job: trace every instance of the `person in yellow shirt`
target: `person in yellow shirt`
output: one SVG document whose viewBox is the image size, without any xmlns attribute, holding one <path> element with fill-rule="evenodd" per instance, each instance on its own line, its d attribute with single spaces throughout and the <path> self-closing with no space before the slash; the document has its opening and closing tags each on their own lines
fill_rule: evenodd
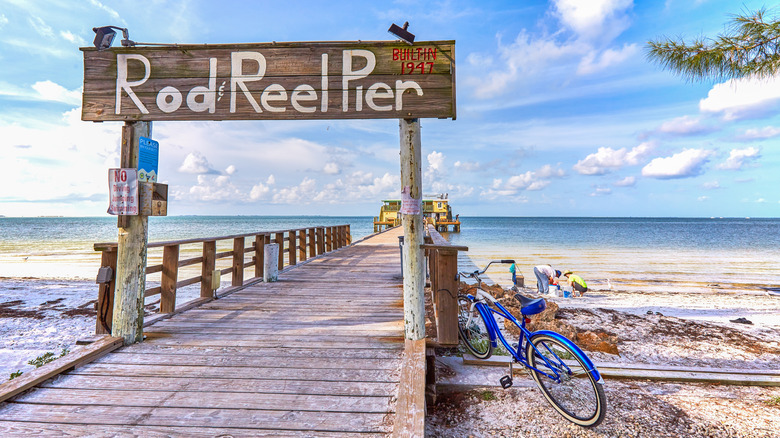
<svg viewBox="0 0 780 438">
<path fill-rule="evenodd" d="M 568 270 L 563 273 L 563 276 L 567 278 L 569 285 L 572 289 L 573 296 L 582 296 L 588 291 L 588 287 L 584 279 L 579 276 L 574 274 L 572 270 Z"/>
</svg>

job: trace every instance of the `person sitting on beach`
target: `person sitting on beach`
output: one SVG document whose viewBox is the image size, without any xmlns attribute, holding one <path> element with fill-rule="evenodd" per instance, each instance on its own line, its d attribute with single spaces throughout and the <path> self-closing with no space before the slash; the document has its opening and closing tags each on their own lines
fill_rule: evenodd
<svg viewBox="0 0 780 438">
<path fill-rule="evenodd" d="M 548 263 L 547 265 L 539 265 L 534 268 L 534 273 L 537 279 L 537 289 L 540 294 L 549 294 L 549 284 L 557 285 L 556 277 L 560 277 L 561 272 L 553 269 Z"/>
<path fill-rule="evenodd" d="M 585 281 L 579 276 L 574 274 L 572 270 L 568 270 L 563 273 L 563 276 L 567 278 L 569 284 L 572 288 L 572 292 L 573 296 L 582 296 L 588 291 L 588 287 Z"/>
</svg>

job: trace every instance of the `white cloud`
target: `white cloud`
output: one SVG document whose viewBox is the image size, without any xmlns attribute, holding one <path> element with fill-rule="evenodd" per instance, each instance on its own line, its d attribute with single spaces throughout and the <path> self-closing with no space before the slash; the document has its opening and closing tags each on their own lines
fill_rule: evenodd
<svg viewBox="0 0 780 438">
<path fill-rule="evenodd" d="M 717 166 L 718 169 L 725 170 L 741 170 L 744 166 L 757 159 L 760 158 L 760 153 L 758 149 L 753 147 L 749 147 L 744 149 L 731 149 L 729 158 L 724 162 Z"/>
<path fill-rule="evenodd" d="M 577 162 L 573 167 L 574 170 L 583 175 L 603 175 L 625 166 L 629 166 L 638 165 L 655 147 L 655 143 L 651 142 L 644 142 L 630 150 L 623 148 L 617 150 L 606 147 L 600 147 L 597 152 L 589 155 L 584 159 Z"/>
<path fill-rule="evenodd" d="M 747 129 L 744 134 L 738 137 L 739 140 L 760 140 L 772 138 L 780 135 L 780 128 L 769 126 L 759 129 Z"/>
<path fill-rule="evenodd" d="M 444 164 L 445 160 L 445 157 L 443 153 L 435 151 L 430 152 L 426 158 L 428 165 L 425 171 L 425 179 L 430 182 L 434 180 L 443 178 L 446 174 L 446 169 Z"/>
<path fill-rule="evenodd" d="M 3 179 L 14 183 L 0 186 L 0 205 L 5 216 L 55 215 L 76 216 L 104 214 L 108 204 L 108 168 L 118 167 L 119 145 L 121 130 L 119 125 L 106 123 L 102 124 L 86 123 L 80 120 L 81 109 L 77 108 L 64 114 L 61 121 L 36 125 L 32 127 L 0 122 L 0 137 L 2 141 Z"/>
<path fill-rule="evenodd" d="M 472 172 L 481 170 L 483 168 L 479 162 L 465 162 L 457 161 L 453 164 L 455 168 L 460 171 Z"/>
<path fill-rule="evenodd" d="M 209 174 L 218 173 L 212 167 L 206 158 L 199 152 L 196 151 L 188 154 L 181 165 L 178 170 L 183 173 L 198 174 Z"/>
<path fill-rule="evenodd" d="M 9 21 L 5 15 L 4 14 L 0 14 L 0 28 L 9 22 Z"/>
<path fill-rule="evenodd" d="M 633 0 L 553 0 L 556 14 L 564 25 L 572 30 L 580 37 L 591 40 L 607 36 L 611 38 L 619 34 L 629 26 L 629 21 L 626 13 L 633 5 Z"/>
<path fill-rule="evenodd" d="M 80 89 L 74 90 L 68 90 L 64 87 L 51 81 L 47 80 L 41 82 L 37 82 L 32 85 L 32 88 L 45 100 L 55 101 L 75 105 L 79 105 L 81 102 L 82 93 Z"/>
<path fill-rule="evenodd" d="M 79 46 L 87 46 L 87 41 L 86 41 L 78 35 L 74 34 L 67 30 L 63 31 L 60 31 L 60 36 L 64 39 Z"/>
<path fill-rule="evenodd" d="M 330 175 L 335 175 L 340 173 L 341 171 L 337 163 L 331 162 L 327 162 L 323 168 L 323 172 Z"/>
<path fill-rule="evenodd" d="M 274 185 L 275 183 L 275 178 L 273 174 L 270 174 L 266 181 L 267 186 L 268 185 Z"/>
<path fill-rule="evenodd" d="M 28 22 L 32 28 L 36 31 L 37 34 L 45 37 L 52 38 L 54 37 L 54 32 L 52 28 L 43 21 L 44 20 L 37 16 L 28 17 Z"/>
<path fill-rule="evenodd" d="M 697 198 L 697 201 L 702 202 L 706 201 L 710 199 L 710 197 L 705 195 L 706 196 L 701 196 Z"/>
<path fill-rule="evenodd" d="M 600 53 L 595 50 L 591 51 L 581 60 L 577 70 L 577 74 L 582 75 L 587 75 L 603 71 L 621 63 L 635 55 L 639 52 L 639 46 L 636 44 L 625 44 L 622 49 L 607 49 Z"/>
<path fill-rule="evenodd" d="M 718 181 L 710 181 L 702 184 L 702 188 L 709 190 L 719 189 L 721 187 Z"/>
<path fill-rule="evenodd" d="M 708 96 L 700 101 L 699 107 L 702 112 L 708 113 L 721 114 L 725 120 L 732 120 L 749 117 L 764 113 L 777 105 L 780 98 L 780 77 L 775 76 L 767 79 L 732 79 L 724 83 L 717 84 L 708 92 Z"/>
<path fill-rule="evenodd" d="M 474 87 L 477 98 L 490 98 L 505 93 L 508 86 L 523 78 L 527 80 L 533 77 L 549 74 L 548 67 L 565 59 L 578 57 L 589 49 L 585 45 L 577 43 L 566 43 L 560 44 L 553 39 L 539 38 L 532 38 L 524 29 L 518 35 L 514 42 L 504 46 L 499 38 L 498 45 L 498 55 L 505 65 L 489 69 L 485 73 L 469 79 L 469 84 Z"/>
<path fill-rule="evenodd" d="M 228 176 L 221 175 L 217 176 L 201 175 L 197 175 L 197 185 L 190 187 L 188 194 L 188 198 L 193 200 L 210 202 L 213 201 L 219 201 L 230 202 L 243 199 L 244 197 L 240 191 L 233 185 Z"/>
<path fill-rule="evenodd" d="M 308 177 L 304 177 L 300 184 L 296 186 L 281 188 L 273 195 L 272 202 L 276 204 L 298 204 L 303 203 L 308 204 L 314 199 L 317 193 L 316 190 L 316 180 Z"/>
<path fill-rule="evenodd" d="M 225 173 L 228 175 L 232 175 L 236 172 L 236 168 L 234 165 L 230 165 L 225 169 Z"/>
<path fill-rule="evenodd" d="M 490 189 L 482 191 L 481 195 L 489 199 L 494 199 L 500 197 L 514 196 L 522 191 L 536 191 L 541 190 L 550 185 L 552 178 L 561 178 L 565 176 L 565 172 L 561 169 L 555 168 L 549 165 L 545 165 L 536 171 L 530 171 L 509 177 L 506 181 L 498 178 L 494 179 Z"/>
<path fill-rule="evenodd" d="M 594 192 L 593 192 L 589 195 L 592 197 L 603 195 L 609 195 L 612 193 L 612 189 L 608 188 L 597 187 Z"/>
<path fill-rule="evenodd" d="M 642 176 L 660 179 L 666 179 L 683 178 L 696 176 L 702 173 L 702 166 L 707 163 L 714 152 L 710 150 L 698 149 L 686 149 L 681 152 L 670 157 L 660 158 L 655 158 L 642 169 Z"/>
<path fill-rule="evenodd" d="M 70 105 L 77 106 L 81 104 L 81 100 L 82 92 L 81 88 L 70 90 L 60 85 L 49 80 L 35 82 L 31 87 L 32 91 L 26 88 L 21 88 L 15 85 L 5 82 L 0 81 L 0 95 L 3 95 L 28 100 L 38 101 L 38 100 L 58 102 Z"/>
<path fill-rule="evenodd" d="M 268 199 L 271 189 L 268 185 L 264 185 L 263 183 L 259 183 L 254 185 L 250 191 L 249 198 L 254 201 Z"/>
<path fill-rule="evenodd" d="M 613 183 L 614 186 L 619 187 L 630 187 L 635 185 L 636 183 L 636 178 L 633 176 L 628 176 L 624 178 Z"/>
<path fill-rule="evenodd" d="M 660 133 L 684 136 L 701 134 L 711 132 L 716 129 L 716 128 L 702 124 L 701 118 L 696 118 L 688 116 L 683 116 L 663 123 L 658 129 Z"/>
</svg>

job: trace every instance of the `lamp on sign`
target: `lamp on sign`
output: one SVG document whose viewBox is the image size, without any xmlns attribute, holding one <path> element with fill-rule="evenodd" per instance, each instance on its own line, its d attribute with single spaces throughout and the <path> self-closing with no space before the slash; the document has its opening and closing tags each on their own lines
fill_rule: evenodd
<svg viewBox="0 0 780 438">
<path fill-rule="evenodd" d="M 395 24 L 392 24 L 388 31 L 390 34 L 395 36 L 410 45 L 414 44 L 415 35 L 407 31 L 409 23 L 405 22 L 403 26 L 404 27 L 400 27 Z"/>
<path fill-rule="evenodd" d="M 123 38 L 120 44 L 124 47 L 133 47 L 138 45 L 167 46 L 175 47 L 177 44 L 144 43 L 133 41 L 129 39 L 129 33 L 128 29 L 115 26 L 104 26 L 102 27 L 96 27 L 92 29 L 96 34 L 93 44 L 98 51 L 102 51 L 111 47 L 116 33 L 113 29 L 121 30 L 123 34 Z"/>
<path fill-rule="evenodd" d="M 116 33 L 114 29 L 123 31 L 123 40 L 120 41 L 123 47 L 131 47 L 137 44 L 129 39 L 129 33 L 128 29 L 114 26 L 104 26 L 93 28 L 93 31 L 97 34 L 93 43 L 96 48 L 100 51 L 110 48 L 113 42 Z"/>
</svg>

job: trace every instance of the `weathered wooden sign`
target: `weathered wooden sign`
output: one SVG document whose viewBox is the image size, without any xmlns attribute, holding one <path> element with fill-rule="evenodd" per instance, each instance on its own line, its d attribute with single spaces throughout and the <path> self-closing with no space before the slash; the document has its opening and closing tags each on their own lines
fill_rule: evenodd
<svg viewBox="0 0 780 438">
<path fill-rule="evenodd" d="M 169 47 L 144 47 L 116 48 L 104 51 L 84 47 L 84 83 L 82 119 L 87 121 L 132 120 L 249 120 L 414 118 L 456 118 L 454 41 L 417 42 L 412 46 L 398 42 L 344 42 L 219 45 L 188 45 Z"/>
</svg>

